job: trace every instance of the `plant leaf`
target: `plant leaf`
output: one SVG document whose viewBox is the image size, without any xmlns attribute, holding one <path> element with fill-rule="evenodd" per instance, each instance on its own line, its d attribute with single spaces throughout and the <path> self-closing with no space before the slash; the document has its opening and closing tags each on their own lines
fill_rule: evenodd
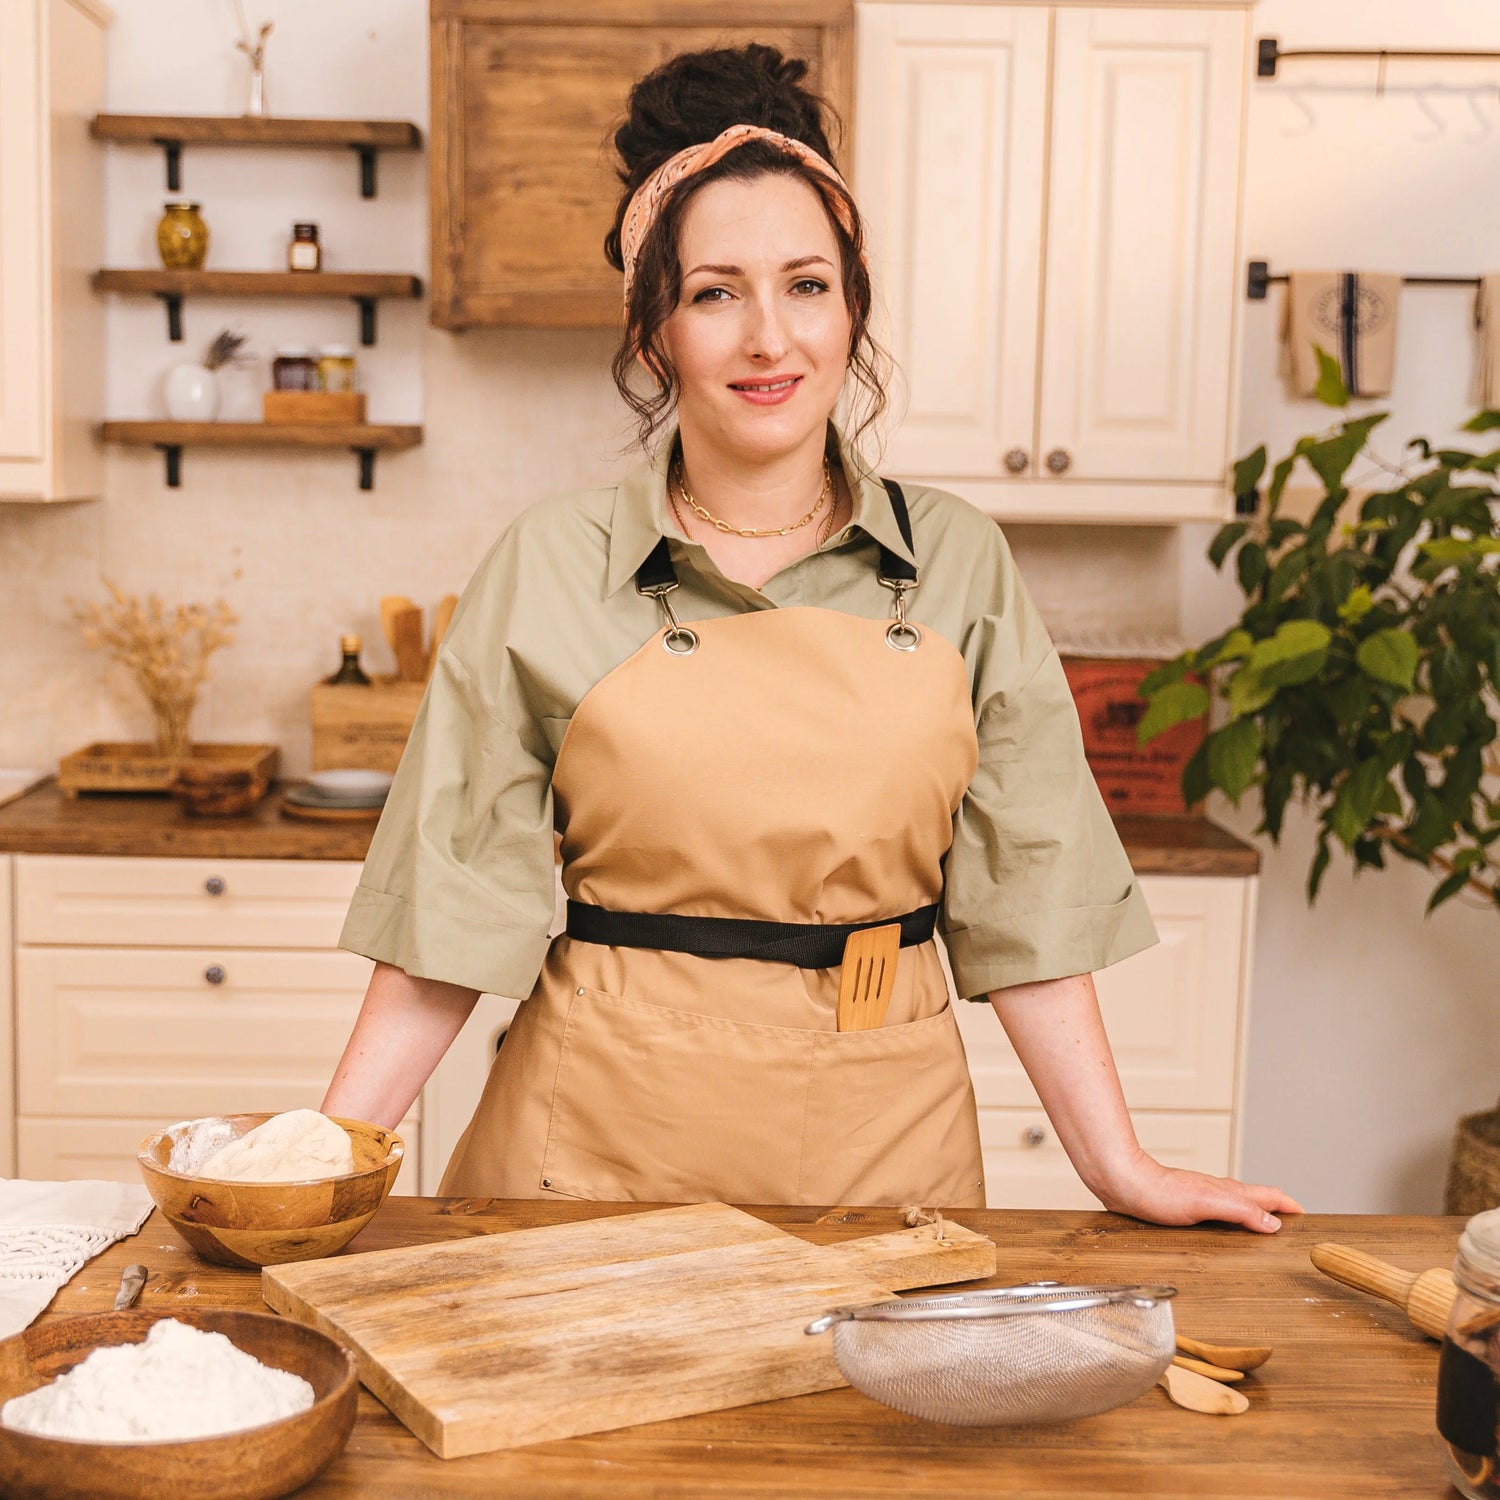
<svg viewBox="0 0 1500 1500">
<path fill-rule="evenodd" d="M 1469 882 L 1468 870 L 1460 868 L 1456 869 L 1438 884 L 1426 906 L 1426 912 L 1429 916 L 1437 907 L 1458 894 Z"/>
<path fill-rule="evenodd" d="M 1182 722 L 1200 717 L 1207 712 L 1210 699 L 1207 691 L 1201 684 L 1182 681 L 1165 685 L 1151 695 L 1149 705 L 1137 727 L 1137 742 L 1143 745 L 1160 734 Z"/>
<path fill-rule="evenodd" d="M 1262 744 L 1262 730 L 1254 718 L 1240 718 L 1232 721 L 1209 738 L 1208 767 L 1213 782 L 1236 804 L 1255 776 Z"/>
<path fill-rule="evenodd" d="M 1268 563 L 1264 549 L 1258 542 L 1248 542 L 1240 549 L 1237 559 L 1237 573 L 1242 590 L 1247 596 L 1253 594 L 1268 572 Z"/>
<path fill-rule="evenodd" d="M 1356 663 L 1368 676 L 1408 691 L 1413 687 L 1419 652 L 1416 642 L 1408 632 L 1397 628 L 1389 628 L 1378 632 L 1362 641 L 1356 651 Z"/>
<path fill-rule="evenodd" d="M 1248 521 L 1241 520 L 1225 524 L 1214 536 L 1208 552 L 1208 559 L 1216 569 L 1220 569 L 1230 550 L 1245 534 L 1249 526 Z"/>
<path fill-rule="evenodd" d="M 1348 405 L 1348 394 L 1338 361 L 1321 346 L 1314 342 L 1313 346 L 1319 367 L 1319 376 L 1313 392 L 1315 398 L 1327 405 L 1341 407 Z"/>
<path fill-rule="evenodd" d="M 1484 409 L 1463 424 L 1461 430 L 1479 432 L 1490 430 L 1500 426 L 1500 410 L 1494 409 Z"/>
<path fill-rule="evenodd" d="M 1307 889 L 1307 898 L 1310 906 L 1315 902 L 1322 880 L 1330 861 L 1330 848 L 1326 832 L 1320 839 L 1309 874 Z"/>
<path fill-rule="evenodd" d="M 1356 623 L 1368 613 L 1373 606 L 1374 600 L 1370 589 L 1367 585 L 1361 584 L 1354 588 L 1338 607 L 1337 612 L 1339 618 L 1347 623 Z"/>
</svg>

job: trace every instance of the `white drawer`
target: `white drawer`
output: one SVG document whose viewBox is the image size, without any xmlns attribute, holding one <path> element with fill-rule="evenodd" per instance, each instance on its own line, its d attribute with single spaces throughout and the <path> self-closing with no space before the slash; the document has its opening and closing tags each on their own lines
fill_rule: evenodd
<svg viewBox="0 0 1500 1500">
<path fill-rule="evenodd" d="M 155 859 L 27 855 L 16 857 L 17 942 L 24 944 L 180 947 L 218 946 L 334 949 L 362 865 L 345 861 Z"/>
<path fill-rule="evenodd" d="M 163 1121 L 127 1118 L 85 1119 L 39 1119 L 22 1116 L 18 1122 L 19 1152 L 18 1176 L 34 1180 L 57 1181 L 87 1179 L 141 1183 L 140 1171 L 135 1159 L 139 1144 L 162 1127 Z M 412 1195 L 420 1193 L 420 1125 L 409 1119 L 396 1128 L 407 1150 L 393 1192 Z"/>
<path fill-rule="evenodd" d="M 997 1209 L 1099 1209 L 1100 1203 L 1078 1178 L 1045 1113 L 1038 1109 L 979 1109 L 979 1124 L 988 1208 Z M 1131 1117 L 1142 1148 L 1164 1165 L 1224 1176 L 1230 1171 L 1231 1117 L 1227 1114 L 1175 1114 L 1132 1111 Z"/>
<path fill-rule="evenodd" d="M 344 952 L 275 952 L 250 949 L 180 950 L 22 947 L 17 954 L 19 1112 L 34 1115 L 149 1117 L 158 1124 L 214 1113 L 272 1111 L 318 1105 L 352 1028 L 373 967 L 368 959 Z"/>
<path fill-rule="evenodd" d="M 1140 879 L 1162 942 L 1095 975 L 1102 1013 L 1130 1109 L 1233 1110 L 1236 1096 L 1236 1046 L 1240 1022 L 1242 970 L 1250 881 L 1228 878 L 1161 876 Z M 1037 1106 L 1036 1094 L 989 1004 L 957 1002 L 956 1010 L 980 1106 Z"/>
</svg>

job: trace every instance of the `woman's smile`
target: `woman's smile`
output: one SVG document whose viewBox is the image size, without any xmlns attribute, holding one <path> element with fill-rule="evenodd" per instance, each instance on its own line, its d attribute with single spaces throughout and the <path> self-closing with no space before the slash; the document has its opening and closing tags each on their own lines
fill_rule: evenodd
<svg viewBox="0 0 1500 1500">
<path fill-rule="evenodd" d="M 759 377 L 731 383 L 730 388 L 755 405 L 779 405 L 790 399 L 800 386 L 803 378 L 800 374 L 776 377 Z"/>
</svg>

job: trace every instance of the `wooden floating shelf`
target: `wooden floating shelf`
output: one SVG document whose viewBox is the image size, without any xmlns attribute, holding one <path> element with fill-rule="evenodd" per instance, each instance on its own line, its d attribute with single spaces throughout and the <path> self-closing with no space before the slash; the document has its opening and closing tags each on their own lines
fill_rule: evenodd
<svg viewBox="0 0 1500 1500">
<path fill-rule="evenodd" d="M 374 457 L 377 452 L 410 449 L 422 443 L 423 427 L 413 424 L 276 424 L 257 422 L 106 421 L 99 430 L 104 442 L 136 447 L 153 447 L 162 450 L 166 459 L 166 482 L 168 487 L 179 488 L 181 451 L 185 447 L 276 449 L 351 449 L 359 458 L 359 487 L 363 490 L 373 489 Z"/>
<path fill-rule="evenodd" d="M 100 114 L 91 123 L 91 134 L 98 140 L 160 146 L 166 154 L 168 191 L 181 192 L 180 159 L 183 145 L 222 147 L 276 146 L 318 149 L 353 149 L 360 157 L 362 197 L 375 197 L 375 156 L 379 150 L 415 150 L 421 148 L 422 136 L 418 126 L 408 121 L 281 118 L 244 116 L 169 116 Z"/>
<path fill-rule="evenodd" d="M 195 271 L 156 269 L 101 269 L 93 274 L 92 284 L 95 291 L 159 296 L 167 305 L 169 340 L 176 342 L 182 339 L 181 305 L 187 296 L 250 297 L 301 299 L 350 298 L 360 307 L 362 344 L 370 346 L 376 342 L 375 305 L 378 299 L 417 299 L 424 293 L 421 277 L 407 273 L 240 271 Z"/>
</svg>

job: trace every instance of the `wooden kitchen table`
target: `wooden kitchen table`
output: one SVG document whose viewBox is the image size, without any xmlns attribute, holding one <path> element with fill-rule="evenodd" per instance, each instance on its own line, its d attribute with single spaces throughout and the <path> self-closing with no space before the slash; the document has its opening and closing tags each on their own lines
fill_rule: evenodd
<svg viewBox="0 0 1500 1500">
<path fill-rule="evenodd" d="M 1072 1424 L 1020 1428 L 948 1428 L 904 1417 L 846 1389 L 446 1462 L 435 1457 L 362 1388 L 357 1423 L 343 1456 L 298 1495 L 307 1500 L 375 1496 L 414 1500 L 442 1496 L 647 1497 L 1108 1496 L 1291 1500 L 1450 1497 L 1432 1419 L 1438 1345 L 1412 1331 L 1401 1311 L 1332 1282 L 1311 1268 L 1307 1251 L 1318 1240 L 1338 1240 L 1414 1271 L 1451 1263 L 1462 1219 L 1359 1216 L 1288 1217 L 1281 1233 L 1267 1238 L 1229 1229 L 1158 1229 L 1106 1213 L 961 1211 L 956 1220 L 991 1236 L 999 1248 L 999 1285 L 1045 1278 L 1079 1282 L 1175 1284 L 1178 1328 L 1213 1342 L 1274 1345 L 1271 1363 L 1241 1383 L 1251 1407 L 1243 1417 L 1208 1417 L 1177 1408 L 1156 1388 L 1124 1408 Z M 191 1306 L 263 1309 L 258 1274 L 214 1266 L 197 1258 L 155 1214 L 140 1234 L 111 1247 L 61 1290 L 45 1317 L 108 1309 L 125 1265 L 144 1261 L 151 1272 L 140 1306 L 165 1315 Z M 638 1210 L 642 1205 L 392 1198 L 350 1249 L 372 1250 Z M 817 1244 L 901 1227 L 895 1210 L 751 1209 Z"/>
</svg>

